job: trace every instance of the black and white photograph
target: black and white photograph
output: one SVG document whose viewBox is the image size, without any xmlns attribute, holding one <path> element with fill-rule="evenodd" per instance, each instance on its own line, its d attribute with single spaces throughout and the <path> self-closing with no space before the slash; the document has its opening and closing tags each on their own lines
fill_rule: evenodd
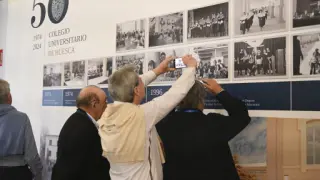
<svg viewBox="0 0 320 180">
<path fill-rule="evenodd" d="M 180 13 L 175 13 L 167 15 L 149 18 L 149 47 L 161 46 L 165 45 L 181 43 L 183 42 L 183 12 L 178 12 Z"/>
<path fill-rule="evenodd" d="M 50 180 L 51 178 L 52 171 L 53 167 L 56 162 L 57 147 L 58 135 L 49 135 L 41 133 L 41 145 L 40 154 L 43 166 L 43 178 L 46 180 Z"/>
<path fill-rule="evenodd" d="M 286 76 L 286 37 L 278 37 L 280 38 L 261 39 L 249 40 L 235 43 L 234 56 L 234 77 L 237 78 L 261 77 L 265 77 Z"/>
<path fill-rule="evenodd" d="M 117 56 L 116 59 L 116 70 L 117 70 L 127 65 L 135 65 L 136 67 L 136 73 L 138 73 L 140 75 L 144 73 L 144 69 L 143 71 L 144 66 L 143 66 L 145 58 L 145 54 L 141 54 L 143 53 L 139 54 L 131 55 L 121 56 Z"/>
<path fill-rule="evenodd" d="M 131 21 L 123 23 L 117 24 L 116 44 L 116 50 L 119 51 L 124 51 L 141 49 L 145 48 L 145 32 L 146 20 L 138 20 L 134 21 Z"/>
<path fill-rule="evenodd" d="M 63 64 L 59 64 L 61 63 L 57 64 L 47 64 L 43 66 L 43 87 L 53 87 L 62 86 L 62 80 Z"/>
<path fill-rule="evenodd" d="M 228 62 L 229 58 L 228 53 L 228 44 L 210 44 L 212 45 L 207 45 L 190 48 L 190 49 L 192 56 L 196 58 L 199 62 L 196 74 L 197 79 L 198 78 L 208 78 L 223 79 L 227 79 L 228 77 Z"/>
<path fill-rule="evenodd" d="M 88 85 L 109 84 L 108 83 L 108 78 L 112 73 L 112 57 L 107 57 L 109 58 L 100 58 L 88 60 L 88 69 L 87 73 L 88 81 Z"/>
<path fill-rule="evenodd" d="M 301 27 L 317 25 L 320 25 L 320 1 L 318 0 L 292 0 L 293 6 L 293 26 L 294 28 Z"/>
<path fill-rule="evenodd" d="M 315 75 L 320 75 L 320 50 L 319 52 L 320 46 L 320 33 L 315 33 L 311 34 L 308 34 L 293 36 L 293 75 L 298 76 L 302 76 L 302 75 L 311 77 Z"/>
<path fill-rule="evenodd" d="M 229 20 L 228 22 L 229 12 L 229 4 L 227 3 L 224 3 L 211 6 L 196 9 L 188 11 L 188 41 L 194 41 L 201 40 L 209 38 L 214 38 L 228 36 L 228 28 Z"/>
<path fill-rule="evenodd" d="M 288 0 L 234 0 L 234 29 L 235 35 L 244 35 L 258 33 L 264 33 L 270 31 L 278 31 L 286 29 L 287 11 Z"/>
<path fill-rule="evenodd" d="M 64 65 L 64 86 L 84 86 L 86 85 L 85 78 L 85 61 L 75 61 L 71 62 L 66 62 Z"/>
<path fill-rule="evenodd" d="M 179 58 L 189 53 L 189 49 L 185 48 L 181 48 L 179 49 L 173 49 L 160 51 L 154 52 L 149 52 L 148 55 L 148 71 L 149 71 L 155 68 L 167 57 L 171 56 Z M 159 83 L 160 82 L 168 82 L 177 80 L 182 74 L 182 69 L 176 69 L 175 71 L 164 73 L 166 74 L 159 75 L 155 81 L 155 82 Z M 169 67 L 174 68 L 174 61 L 172 61 L 169 65 Z"/>
</svg>

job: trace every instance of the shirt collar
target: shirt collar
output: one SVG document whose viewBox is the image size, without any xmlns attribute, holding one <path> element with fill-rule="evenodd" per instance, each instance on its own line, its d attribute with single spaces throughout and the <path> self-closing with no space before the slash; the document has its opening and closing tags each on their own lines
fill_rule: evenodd
<svg viewBox="0 0 320 180">
<path fill-rule="evenodd" d="M 99 128 L 99 126 L 96 120 L 88 113 L 86 113 L 91 120 L 94 124 L 96 127 L 97 128 Z"/>
</svg>

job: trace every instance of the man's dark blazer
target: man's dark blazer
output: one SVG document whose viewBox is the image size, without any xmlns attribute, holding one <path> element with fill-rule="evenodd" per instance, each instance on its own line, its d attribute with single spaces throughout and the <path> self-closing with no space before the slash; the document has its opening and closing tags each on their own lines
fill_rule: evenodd
<svg viewBox="0 0 320 180">
<path fill-rule="evenodd" d="M 196 109 L 184 109 L 170 114 L 156 125 L 159 134 L 163 142 L 165 151 L 166 161 L 163 167 L 164 180 L 211 180 L 215 179 L 220 180 L 239 180 L 239 176 L 236 169 L 228 142 L 244 129 L 249 124 L 251 119 L 248 114 L 248 110 L 243 102 L 233 97 L 228 92 L 224 91 L 217 95 L 217 98 L 227 111 L 230 116 L 225 116 L 214 113 L 205 114 L 201 111 Z"/>
<path fill-rule="evenodd" d="M 57 161 L 53 168 L 52 175 L 52 180 L 110 180 L 109 172 L 110 168 L 109 162 L 102 155 L 102 148 L 98 130 L 94 124 L 85 111 L 79 109 L 72 115 L 71 115 L 64 125 L 60 133 L 58 141 Z"/>
</svg>

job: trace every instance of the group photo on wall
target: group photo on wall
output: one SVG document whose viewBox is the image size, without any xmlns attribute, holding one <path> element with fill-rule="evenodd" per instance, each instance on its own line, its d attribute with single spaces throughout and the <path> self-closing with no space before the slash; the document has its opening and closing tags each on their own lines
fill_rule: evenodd
<svg viewBox="0 0 320 180">
<path fill-rule="evenodd" d="M 43 66 L 43 87 L 52 87 L 61 86 L 62 84 L 62 78 L 63 68 L 63 64 L 58 63 L 56 64 L 47 64 Z"/>
<path fill-rule="evenodd" d="M 286 7 L 288 2 L 285 0 L 234 0 L 234 4 L 235 10 L 234 15 L 235 31 L 235 35 L 243 35 L 255 33 L 260 33 L 270 31 L 285 30 L 286 26 L 287 14 L 286 16 L 287 9 Z"/>
<path fill-rule="evenodd" d="M 67 62 L 64 63 L 64 86 L 84 86 L 86 85 L 85 78 L 85 73 L 86 65 L 84 59 L 83 61 L 79 61 Z"/>
<path fill-rule="evenodd" d="M 292 0 L 293 10 L 293 26 L 294 28 L 308 26 L 316 25 L 320 25 L 320 2 L 317 0 Z"/>
<path fill-rule="evenodd" d="M 188 49 L 186 48 L 181 48 L 179 49 L 172 49 L 160 51 L 153 52 L 149 52 L 147 56 L 148 58 L 147 64 L 148 68 L 148 72 L 149 71 L 155 68 L 167 57 L 171 56 L 179 58 L 187 54 L 188 53 Z M 169 82 L 176 81 L 182 74 L 182 69 L 176 69 L 176 70 L 171 72 L 167 72 L 163 74 L 159 75 L 155 81 L 155 83 L 164 82 Z M 174 68 L 174 61 L 172 61 L 169 65 L 169 67 Z"/>
<path fill-rule="evenodd" d="M 136 68 L 136 73 L 140 74 L 140 75 L 144 73 L 143 67 L 144 68 L 145 54 L 143 53 L 140 54 L 131 55 L 121 56 L 117 56 L 116 59 L 116 70 L 120 70 L 119 69 L 126 66 L 127 65 L 134 65 Z"/>
<path fill-rule="evenodd" d="M 244 41 L 240 42 L 236 42 L 234 46 L 234 78 L 256 77 L 254 78 L 273 76 L 286 76 L 286 37 L 278 37 L 280 38 L 261 39 L 257 39 Z"/>
<path fill-rule="evenodd" d="M 190 10 L 188 12 L 188 41 L 195 41 L 204 39 L 209 38 L 214 38 L 228 36 L 229 25 L 229 3 L 221 3 L 223 4 L 219 4 L 201 8 Z"/>
<path fill-rule="evenodd" d="M 108 77 L 112 74 L 113 58 L 111 57 L 107 57 L 109 58 L 99 58 L 88 60 L 88 69 L 87 73 L 88 83 L 86 84 L 90 85 L 107 84 L 108 84 Z"/>
<path fill-rule="evenodd" d="M 314 33 L 312 34 L 304 34 L 293 36 L 293 75 L 297 76 L 306 75 L 304 76 L 309 76 L 320 75 L 320 50 L 319 52 L 320 46 L 320 33 Z"/>
<path fill-rule="evenodd" d="M 182 43 L 183 41 L 183 12 L 177 12 L 179 13 L 175 13 L 167 15 L 154 17 L 149 18 L 149 47 L 160 46 L 172 44 Z"/>
<path fill-rule="evenodd" d="M 198 78 L 205 78 L 224 79 L 228 79 L 228 73 L 229 75 L 228 68 L 228 63 L 229 59 L 228 50 L 228 44 L 209 44 L 211 45 L 206 45 L 194 47 L 190 48 L 190 52 L 199 62 L 196 74 L 197 79 Z"/>
<path fill-rule="evenodd" d="M 134 21 L 130 21 L 123 23 L 117 24 L 116 41 L 116 50 L 119 51 L 133 50 L 137 49 L 141 49 L 145 48 L 145 31 L 146 21 L 144 20 L 138 20 Z"/>
</svg>

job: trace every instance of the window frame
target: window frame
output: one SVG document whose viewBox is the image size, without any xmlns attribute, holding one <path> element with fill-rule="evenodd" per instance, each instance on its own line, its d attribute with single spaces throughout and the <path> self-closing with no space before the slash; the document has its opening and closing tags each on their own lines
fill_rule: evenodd
<svg viewBox="0 0 320 180">
<path fill-rule="evenodd" d="M 301 155 L 300 160 L 301 166 L 301 170 L 302 172 L 306 172 L 308 170 L 316 169 L 320 169 L 320 164 L 313 164 L 311 165 L 307 164 L 307 148 L 308 144 L 307 137 L 307 124 L 315 122 L 319 122 L 320 124 L 320 120 L 318 119 L 310 119 L 304 120 L 300 119 L 299 122 L 299 126 L 298 128 L 300 132 L 300 140 L 301 144 L 300 145 Z"/>
</svg>

